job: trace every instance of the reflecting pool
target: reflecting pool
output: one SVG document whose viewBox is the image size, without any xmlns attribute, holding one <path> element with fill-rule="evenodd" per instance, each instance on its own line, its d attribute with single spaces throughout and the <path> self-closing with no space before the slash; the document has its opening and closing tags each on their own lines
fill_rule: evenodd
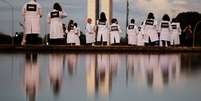
<svg viewBox="0 0 201 101">
<path fill-rule="evenodd" d="M 84 54 L 62 53 L 40 54 L 34 52 L 30 52 L 25 54 L 0 54 L 0 101 L 201 101 L 201 54 L 113 54 L 105 53 Z"/>
</svg>

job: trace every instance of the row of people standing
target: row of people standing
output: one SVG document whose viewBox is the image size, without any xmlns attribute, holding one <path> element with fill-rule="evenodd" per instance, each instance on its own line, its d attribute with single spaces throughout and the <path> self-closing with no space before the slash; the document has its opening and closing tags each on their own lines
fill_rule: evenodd
<svg viewBox="0 0 201 101">
<path fill-rule="evenodd" d="M 139 26 L 135 25 L 135 20 L 133 19 L 131 19 L 131 21 L 127 28 L 128 39 L 128 43 L 129 45 L 148 46 L 162 46 L 166 47 L 172 45 L 179 45 L 180 43 L 180 39 L 181 31 L 180 24 L 176 19 L 172 19 L 172 22 L 170 22 L 170 17 L 166 14 L 162 17 L 162 21 L 158 24 L 158 22 L 156 21 L 153 13 L 149 13 L 147 19 Z"/>
<path fill-rule="evenodd" d="M 157 46 L 161 43 L 161 46 L 167 46 L 171 43 L 173 45 L 178 45 L 180 44 L 179 35 L 181 34 L 181 30 L 180 25 L 174 18 L 172 21 L 172 23 L 170 23 L 170 19 L 168 15 L 164 15 L 162 20 L 159 25 L 158 25 L 153 13 L 149 13 L 149 14 L 146 20 L 139 26 L 136 25 L 134 19 L 131 19 L 130 23 L 127 27 L 128 40 L 128 44 L 131 45 L 145 46 L 149 45 L 153 46 Z M 63 25 L 63 18 L 67 17 L 67 15 L 63 10 L 59 3 L 55 3 L 54 2 L 53 9 L 48 15 L 48 22 L 50 27 L 49 44 L 55 45 L 56 44 L 61 44 L 80 45 L 80 41 L 79 37 L 80 35 L 80 31 L 76 23 L 75 24 L 73 20 L 70 20 L 68 25 L 67 28 Z M 96 43 L 98 45 L 110 45 L 108 44 L 116 45 L 120 44 L 120 35 L 122 31 L 118 23 L 117 19 L 113 18 L 110 23 L 111 23 L 110 26 L 108 21 L 104 12 L 100 13 L 100 17 L 97 21 L 96 25 L 92 25 L 92 19 L 88 18 L 85 30 L 86 40 L 87 45 L 91 45 Z M 40 4 L 37 3 L 36 0 L 31 0 L 31 1 L 25 4 L 23 8 L 23 14 L 25 22 L 25 35 L 26 43 L 29 44 L 29 41 L 37 41 L 38 34 L 40 33 L 40 17 L 42 17 L 42 12 Z"/>
<path fill-rule="evenodd" d="M 67 37 L 68 43 L 70 43 L 75 44 L 74 39 L 78 40 L 79 37 L 76 39 L 76 36 L 75 38 L 74 33 L 76 33 L 78 37 L 80 33 L 79 29 L 76 27 L 74 27 L 78 25 L 72 21 L 73 20 L 69 21 L 69 25 L 64 32 L 65 25 L 64 27 L 63 24 L 63 18 L 67 17 L 67 15 L 60 5 L 59 3 L 54 3 L 53 8 L 53 9 L 48 15 L 48 19 L 47 21 L 49 25 L 49 40 L 48 44 L 52 44 L 53 45 L 58 44 L 56 45 L 65 44 L 66 40 L 65 35 L 66 37 L 65 33 L 68 33 Z M 39 44 L 38 39 L 39 39 L 40 29 L 40 19 L 43 15 L 42 13 L 42 9 L 39 3 L 36 2 L 36 0 L 30 0 L 29 2 L 25 3 L 25 4 L 22 10 L 22 14 L 24 18 L 24 33 L 25 33 L 23 37 L 22 44 Z M 76 45 L 77 43 L 79 46 L 79 41 L 76 41 Z"/>
<path fill-rule="evenodd" d="M 139 26 L 136 25 L 134 19 L 131 19 L 130 24 L 127 26 L 128 42 L 129 45 L 142 46 L 162 46 L 166 47 L 172 45 L 180 45 L 180 39 L 181 31 L 180 24 L 175 18 L 170 21 L 170 17 L 166 14 L 162 17 L 162 21 L 158 24 L 157 21 L 156 21 L 153 13 L 149 13 L 147 19 Z M 111 21 L 111 25 L 108 25 L 106 17 L 104 13 L 103 12 L 100 14 L 100 18 L 97 22 L 97 24 L 95 27 L 97 31 L 97 44 L 99 45 L 101 44 L 106 45 L 109 43 L 112 45 L 119 44 L 120 42 L 120 35 L 122 32 L 122 31 L 118 23 L 117 19 L 113 18 Z M 92 28 L 90 25 L 91 32 L 94 32 L 93 26 Z M 90 37 L 93 38 L 94 41 L 94 37 Z"/>
<path fill-rule="evenodd" d="M 80 39 L 79 41 L 80 32 L 79 27 L 78 29 L 76 22 L 75 24 L 73 20 L 70 20 L 68 26 L 63 26 L 63 18 L 67 17 L 67 15 L 60 5 L 59 3 L 55 3 L 54 2 L 53 9 L 48 15 L 49 32 L 49 37 L 48 44 L 53 45 L 62 45 L 68 43 L 66 44 L 75 45 L 80 45 Z M 25 33 L 24 38 L 22 42 L 28 44 L 38 44 L 37 40 L 39 36 L 40 30 L 40 19 L 42 16 L 42 9 L 39 3 L 36 2 L 36 0 L 30 0 L 29 2 L 24 5 L 22 13 L 23 13 L 25 25 L 24 32 Z M 92 21 L 90 18 L 87 20 L 86 29 L 85 34 L 86 32 L 86 41 L 87 45 L 94 44 L 96 40 L 98 44 L 102 44 L 107 45 L 108 43 L 109 38 L 108 31 L 108 23 L 106 17 L 104 13 L 101 13 L 101 15 L 99 21 L 97 21 L 98 25 L 96 29 L 92 24 L 91 25 Z M 112 31 L 120 31 L 120 30 L 119 26 L 116 30 L 116 26 L 114 26 L 114 25 L 118 23 L 116 19 L 113 19 L 112 22 L 114 23 Z M 111 38 L 115 37 L 116 40 L 112 42 L 120 43 L 120 38 L 117 34 L 113 33 Z M 95 34 L 98 33 L 97 35 Z"/>
<path fill-rule="evenodd" d="M 122 31 L 118 23 L 117 19 L 115 19 L 115 18 L 111 20 L 111 25 L 109 25 L 106 18 L 105 13 L 102 12 L 100 15 L 100 19 L 97 21 L 97 25 L 95 27 L 92 23 L 92 19 L 90 18 L 87 19 L 86 28 L 85 27 L 86 44 L 89 45 L 94 45 L 95 43 L 98 45 L 108 45 L 109 43 L 113 45 L 117 45 L 120 44 L 120 36 L 119 36 Z M 50 17 L 54 14 L 51 15 L 51 13 L 54 13 L 58 11 L 54 10 L 53 12 L 50 12 L 49 16 L 50 32 L 50 37 L 49 44 L 54 44 L 52 45 L 59 44 L 65 44 L 65 42 L 69 45 L 80 45 L 80 31 L 77 25 L 73 20 L 70 20 L 67 27 L 63 29 L 61 19 L 66 15 L 62 15 L 62 13 L 59 19 L 59 11 L 57 17 L 58 18 L 52 17 Z M 54 7 L 56 5 L 61 8 L 58 3 L 55 3 Z M 67 37 L 65 38 L 64 36 L 66 32 L 67 36 L 66 34 Z M 67 42 L 66 40 L 67 38 Z M 55 10 L 55 7 L 54 8 Z M 57 31 L 58 30 L 60 31 Z"/>
<path fill-rule="evenodd" d="M 165 46 L 166 47 L 172 45 L 178 45 L 180 44 L 180 40 L 179 36 L 181 35 L 181 31 L 180 24 L 176 19 L 172 19 L 172 22 L 170 22 L 170 18 L 166 13 L 162 18 L 162 20 L 158 25 L 157 21 L 156 21 L 153 13 L 149 13 L 147 18 L 148 19 L 143 22 L 144 37 L 145 35 L 144 41 L 145 39 L 145 45 L 157 46 L 157 45 L 161 46 Z"/>
</svg>

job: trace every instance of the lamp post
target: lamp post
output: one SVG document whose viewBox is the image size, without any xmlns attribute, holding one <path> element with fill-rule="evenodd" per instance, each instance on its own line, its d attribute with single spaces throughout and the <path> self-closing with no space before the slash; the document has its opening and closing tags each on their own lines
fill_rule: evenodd
<svg viewBox="0 0 201 101">
<path fill-rule="evenodd" d="M 193 47 L 195 47 L 195 34 L 197 27 L 201 22 L 201 20 L 197 22 L 193 31 Z"/>
<path fill-rule="evenodd" d="M 127 0 L 126 5 L 126 29 L 128 25 L 129 13 L 129 0 Z"/>
<path fill-rule="evenodd" d="M 10 37 L 12 37 L 11 41 L 12 39 L 12 46 L 14 43 L 14 39 L 13 41 L 14 33 L 14 7 L 11 3 L 6 0 L 1 0 L 8 5 L 9 7 L 10 5 L 11 11 L 11 15 L 12 19 L 11 17 L 12 21 L 12 34 L 11 32 L 12 36 Z"/>
</svg>

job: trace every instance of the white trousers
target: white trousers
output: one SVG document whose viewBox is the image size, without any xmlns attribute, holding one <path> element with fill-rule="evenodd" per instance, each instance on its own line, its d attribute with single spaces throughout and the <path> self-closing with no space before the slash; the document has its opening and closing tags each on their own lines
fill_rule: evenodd
<svg viewBox="0 0 201 101">
<path fill-rule="evenodd" d="M 108 41 L 108 35 L 109 37 L 108 32 L 104 31 L 105 32 L 98 32 L 97 39 L 97 41 L 101 41 L 101 36 L 103 41 Z"/>
<path fill-rule="evenodd" d="M 129 35 L 128 33 L 128 44 L 131 45 L 137 45 L 137 36 L 135 35 Z"/>
<path fill-rule="evenodd" d="M 120 43 L 120 37 L 118 32 L 111 32 L 110 35 L 111 33 L 110 40 L 111 45 L 112 44 L 116 43 Z"/>
<path fill-rule="evenodd" d="M 67 43 L 71 43 L 69 44 L 75 43 L 75 33 L 74 33 L 70 31 L 67 35 Z"/>
<path fill-rule="evenodd" d="M 178 33 L 172 33 L 171 38 L 171 45 L 179 45 L 180 43 L 180 38 Z"/>
<path fill-rule="evenodd" d="M 137 46 L 144 46 L 144 39 L 142 34 L 138 34 L 137 42 Z"/>
<path fill-rule="evenodd" d="M 95 34 L 92 34 L 86 33 L 86 43 L 94 43 L 95 41 Z"/>
<path fill-rule="evenodd" d="M 80 42 L 79 35 L 75 35 L 75 45 L 80 45 Z"/>
</svg>

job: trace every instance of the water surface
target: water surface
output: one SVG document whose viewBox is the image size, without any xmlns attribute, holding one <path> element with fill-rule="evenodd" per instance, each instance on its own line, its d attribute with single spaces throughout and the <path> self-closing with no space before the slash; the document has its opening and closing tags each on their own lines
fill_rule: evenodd
<svg viewBox="0 0 201 101">
<path fill-rule="evenodd" d="M 201 97 L 201 54 L 102 54 L 104 53 L 96 54 L 75 54 L 71 53 L 61 54 L 57 53 L 47 54 L 39 54 L 31 52 L 24 54 L 0 54 L 0 101 L 135 101 L 186 101 L 200 101 Z"/>
</svg>

